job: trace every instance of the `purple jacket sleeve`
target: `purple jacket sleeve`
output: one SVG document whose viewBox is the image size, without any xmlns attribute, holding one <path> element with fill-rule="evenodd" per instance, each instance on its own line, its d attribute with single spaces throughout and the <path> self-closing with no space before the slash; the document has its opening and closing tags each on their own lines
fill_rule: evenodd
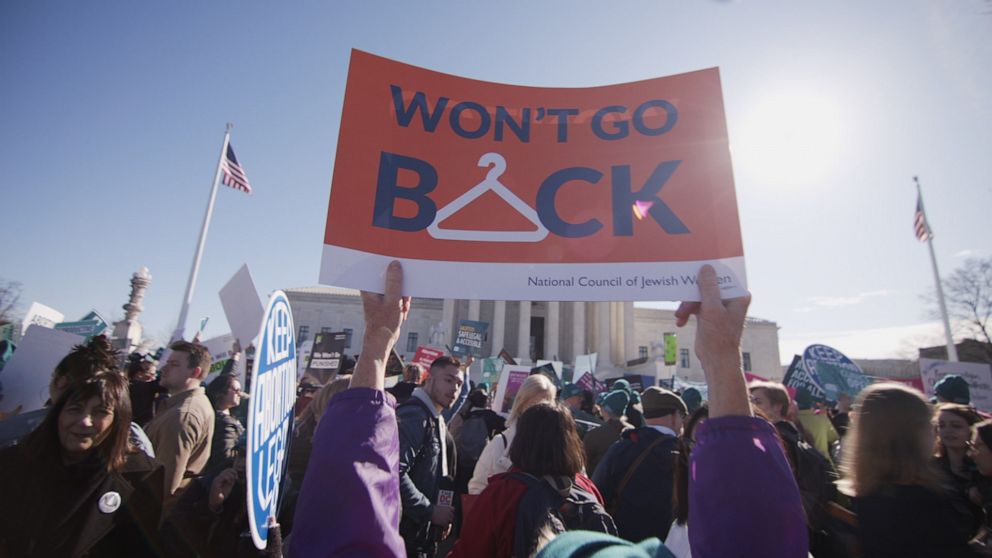
<svg viewBox="0 0 992 558">
<path fill-rule="evenodd" d="M 697 429 L 696 442 L 691 455 L 689 494 L 689 536 L 693 558 L 720 558 L 728 556 L 759 556 L 769 558 L 806 558 L 808 554 L 808 533 L 798 488 L 773 426 L 762 419 L 740 416 L 727 416 L 706 420 Z"/>
<path fill-rule="evenodd" d="M 398 462 L 399 448 L 396 419 L 392 401 L 384 392 L 366 388 L 357 388 L 344 391 L 333 397 L 314 436 L 313 449 L 297 504 L 293 531 L 289 541 L 289 558 L 342 556 L 369 557 L 402 557 L 406 555 L 403 541 L 398 532 L 401 509 L 398 480 Z"/>
</svg>

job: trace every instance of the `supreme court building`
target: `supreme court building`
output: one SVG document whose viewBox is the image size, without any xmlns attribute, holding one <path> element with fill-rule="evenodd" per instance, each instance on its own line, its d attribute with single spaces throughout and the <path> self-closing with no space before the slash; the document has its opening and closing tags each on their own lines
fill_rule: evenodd
<svg viewBox="0 0 992 558">
<path fill-rule="evenodd" d="M 666 367 L 663 377 L 673 374 L 690 382 L 703 382 L 703 372 L 693 351 L 694 320 L 682 328 L 676 328 L 672 310 L 636 307 L 629 302 L 492 301 L 414 298 L 409 318 L 402 328 L 396 351 L 405 359 L 411 358 L 419 345 L 451 346 L 460 320 L 482 321 L 490 324 L 484 348 L 486 355 L 496 355 L 504 348 L 521 364 L 543 359 L 574 363 L 576 355 L 598 353 L 597 377 L 611 377 L 624 372 L 649 375 L 655 374 L 656 358 L 663 354 L 663 334 L 670 331 L 678 334 L 679 361 L 675 367 Z M 346 353 L 352 356 L 361 352 L 361 333 L 364 327 L 363 314 L 359 292 L 351 289 L 318 286 L 284 290 L 290 302 L 299 343 L 305 348 L 318 332 L 343 331 L 350 334 Z M 771 379 L 780 379 L 782 374 L 778 344 L 778 326 L 770 321 L 748 317 L 742 340 L 744 370 Z"/>
</svg>

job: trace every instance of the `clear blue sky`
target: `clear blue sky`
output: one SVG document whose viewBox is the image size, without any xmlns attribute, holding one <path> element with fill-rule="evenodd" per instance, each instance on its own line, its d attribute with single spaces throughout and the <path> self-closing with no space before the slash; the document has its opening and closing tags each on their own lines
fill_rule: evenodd
<svg viewBox="0 0 992 558">
<path fill-rule="evenodd" d="M 208 337 L 228 331 L 216 293 L 242 263 L 249 263 L 262 296 L 275 289 L 316 284 L 349 51 L 356 48 L 428 68 L 490 81 L 543 86 L 579 86 L 618 83 L 717 66 L 721 68 L 754 315 L 779 322 L 783 360 L 809 342 L 826 341 L 853 357 L 901 354 L 915 340 L 938 341 L 921 297 L 933 284 L 926 248 L 913 238 L 914 174 L 921 177 L 942 271 L 949 272 L 966 257 L 992 254 L 988 225 L 992 194 L 992 1 L 682 2 L 652 0 L 624 2 L 365 2 L 2 2 L 0 15 L 0 277 L 24 283 L 24 307 L 37 299 L 76 319 L 93 307 L 115 320 L 123 314 L 131 274 L 144 264 L 153 275 L 142 318 L 147 334 L 165 339 L 174 328 L 226 121 L 236 123 L 232 141 L 256 191 L 251 197 L 226 188 L 220 191 L 189 324 L 209 315 Z"/>
</svg>

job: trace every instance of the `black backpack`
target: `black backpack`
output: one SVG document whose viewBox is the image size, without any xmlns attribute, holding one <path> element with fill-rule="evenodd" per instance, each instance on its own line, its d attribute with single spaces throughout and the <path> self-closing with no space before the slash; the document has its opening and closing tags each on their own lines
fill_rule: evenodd
<svg viewBox="0 0 992 558">
<path fill-rule="evenodd" d="M 559 534 L 566 531 L 581 530 L 600 532 L 616 536 L 618 532 L 612 518 L 606 511 L 593 494 L 572 482 L 568 496 L 564 496 L 556 490 L 546 481 L 529 474 L 517 471 L 506 476 L 522 481 L 528 486 L 518 505 L 514 535 L 514 557 L 530 557 L 536 548 L 537 538 L 543 528 L 549 529 L 551 534 Z"/>
<path fill-rule="evenodd" d="M 459 461 L 459 467 L 474 469 L 475 465 L 489 441 L 498 433 L 505 429 L 503 419 L 490 410 L 478 410 L 472 412 L 464 421 L 457 438 L 456 443 Z"/>
<path fill-rule="evenodd" d="M 827 522 L 827 505 L 836 498 L 837 493 L 836 482 L 839 477 L 832 463 L 815 448 L 800 437 L 796 438 L 793 444 L 793 455 L 795 474 L 803 505 L 810 528 L 816 531 L 823 529 Z"/>
</svg>

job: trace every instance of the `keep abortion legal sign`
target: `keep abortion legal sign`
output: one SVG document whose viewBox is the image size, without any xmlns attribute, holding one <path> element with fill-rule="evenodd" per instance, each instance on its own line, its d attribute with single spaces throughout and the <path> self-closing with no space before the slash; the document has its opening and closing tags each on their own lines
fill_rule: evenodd
<svg viewBox="0 0 992 558">
<path fill-rule="evenodd" d="M 280 489 L 288 458 L 296 393 L 297 363 L 295 331 L 288 299 L 282 291 L 276 291 L 271 296 L 265 310 L 260 330 L 257 335 L 258 345 L 254 362 L 248 411 L 246 475 L 246 492 L 251 536 L 256 548 L 263 549 L 267 547 L 269 517 L 277 517 L 280 498 Z"/>
<path fill-rule="evenodd" d="M 725 297 L 742 295 L 746 289 L 745 268 L 719 73 L 715 68 L 636 82 L 587 88 L 532 87 L 485 82 L 427 70 L 353 50 L 350 64 L 326 225 L 320 283 L 363 289 L 382 284 L 381 277 L 390 259 L 402 260 L 406 293 L 417 296 L 479 299 L 592 300 L 698 300 L 695 276 L 702 264 L 714 264 Z"/>
</svg>

